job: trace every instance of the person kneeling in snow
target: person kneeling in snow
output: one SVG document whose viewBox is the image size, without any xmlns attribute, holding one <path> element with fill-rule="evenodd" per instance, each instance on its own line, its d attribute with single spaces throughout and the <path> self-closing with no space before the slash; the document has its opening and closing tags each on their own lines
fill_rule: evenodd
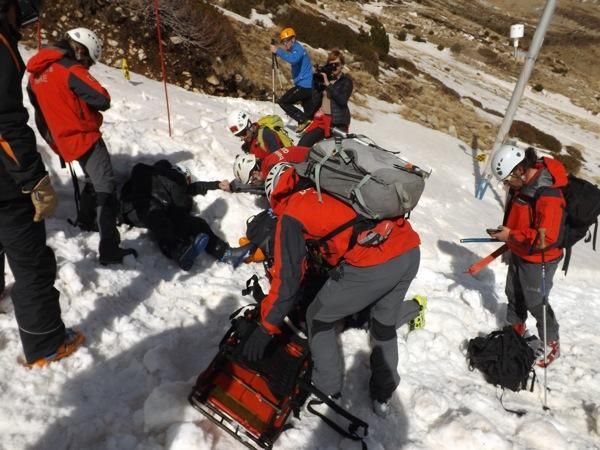
<svg viewBox="0 0 600 450">
<path fill-rule="evenodd" d="M 260 323 L 243 348 L 244 356 L 251 361 L 261 359 L 273 335 L 278 333 L 286 315 L 291 311 L 306 270 L 309 258 L 320 259 L 336 269 L 308 307 L 306 318 L 310 348 L 314 364 L 312 380 L 315 386 L 326 394 L 335 397 L 342 392 L 343 362 L 336 338 L 336 322 L 371 306 L 369 329 L 372 341 L 370 392 L 375 412 L 384 416 L 389 410 L 389 402 L 401 379 L 397 371 L 398 357 L 396 327 L 415 318 L 422 312 L 418 301 L 402 301 L 418 270 L 420 259 L 420 238 L 405 218 L 387 221 L 387 239 L 374 245 L 359 244 L 361 234 L 353 246 L 354 226 L 342 227 L 357 215 L 351 206 L 323 192 L 321 202 L 315 188 L 300 185 L 301 179 L 288 163 L 273 165 L 265 180 L 266 195 L 278 219 L 275 231 L 271 289 L 260 305 Z M 317 248 L 307 252 L 307 243 L 328 238 Z"/>
<path fill-rule="evenodd" d="M 214 234 L 207 222 L 200 217 L 191 215 L 194 195 L 205 195 L 207 191 L 219 189 L 230 192 L 229 181 L 192 182 L 188 173 L 178 166 L 173 166 L 168 160 L 161 160 L 152 165 L 138 163 L 133 167 L 130 179 L 124 185 L 121 192 L 121 209 L 124 222 L 135 226 L 149 229 L 164 255 L 176 261 L 180 268 L 186 271 L 190 270 L 197 256 L 205 250 L 220 261 L 230 263 L 236 267 L 249 252 L 249 248 L 245 247 L 232 248 L 224 241 Z"/>
</svg>

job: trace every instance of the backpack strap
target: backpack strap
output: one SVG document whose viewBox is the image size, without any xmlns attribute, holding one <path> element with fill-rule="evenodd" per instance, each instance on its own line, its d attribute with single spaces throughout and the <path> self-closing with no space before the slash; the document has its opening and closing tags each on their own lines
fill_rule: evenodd
<svg viewBox="0 0 600 450">
<path fill-rule="evenodd" d="M 353 415 L 334 401 L 328 396 L 318 389 L 311 383 L 302 380 L 300 384 L 302 388 L 314 395 L 317 399 L 310 400 L 307 405 L 307 410 L 311 413 L 322 419 L 327 425 L 344 437 L 352 440 L 361 442 L 363 450 L 367 450 L 367 446 L 364 440 L 368 433 L 369 424 Z M 349 421 L 348 429 L 346 430 L 329 418 L 315 410 L 313 407 L 324 403 L 332 409 L 335 413 Z M 362 436 L 358 434 L 362 428 Z"/>
</svg>

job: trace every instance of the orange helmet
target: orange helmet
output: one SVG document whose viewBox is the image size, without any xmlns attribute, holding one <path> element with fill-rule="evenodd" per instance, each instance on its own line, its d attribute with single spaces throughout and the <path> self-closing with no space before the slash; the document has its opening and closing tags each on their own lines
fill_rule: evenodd
<svg viewBox="0 0 600 450">
<path fill-rule="evenodd" d="M 280 36 L 280 41 L 284 41 L 282 40 L 287 39 L 294 37 L 296 37 L 296 34 L 293 28 L 289 27 L 285 28 L 280 32 L 279 38 Z"/>
</svg>

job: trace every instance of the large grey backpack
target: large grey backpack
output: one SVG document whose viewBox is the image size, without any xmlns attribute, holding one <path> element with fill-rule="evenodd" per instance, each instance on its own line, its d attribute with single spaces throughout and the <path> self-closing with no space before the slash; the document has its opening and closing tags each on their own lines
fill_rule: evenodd
<svg viewBox="0 0 600 450">
<path fill-rule="evenodd" d="M 401 216 L 410 212 L 416 205 L 424 189 L 426 179 L 431 173 L 409 163 L 398 154 L 381 148 L 364 136 L 348 135 L 337 132 L 337 136 L 317 143 L 312 147 L 306 162 L 294 165 L 298 174 L 310 178 L 315 184 L 319 194 L 324 191 L 352 205 L 356 212 L 370 219 L 379 220 Z"/>
</svg>

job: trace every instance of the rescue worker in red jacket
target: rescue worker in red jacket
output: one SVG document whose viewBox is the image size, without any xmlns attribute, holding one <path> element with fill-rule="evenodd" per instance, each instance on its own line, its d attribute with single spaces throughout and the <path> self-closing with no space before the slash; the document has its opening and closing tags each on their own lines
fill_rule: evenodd
<svg viewBox="0 0 600 450">
<path fill-rule="evenodd" d="M 77 28 L 67 32 L 65 38 L 54 47 L 43 48 L 28 61 L 27 69 L 30 73 L 28 92 L 36 113 L 36 124 L 40 133 L 56 153 L 67 163 L 77 160 L 93 186 L 97 197 L 97 219 L 100 236 L 99 251 L 99 260 L 102 265 L 121 263 L 124 255 L 136 253 L 133 249 L 123 249 L 119 247 L 120 237 L 116 224 L 118 209 L 115 178 L 109 154 L 100 131 L 103 119 L 101 112 L 110 108 L 110 95 L 89 72 L 89 68 L 98 61 L 101 55 L 101 43 L 96 34 L 85 28 Z"/>
<path fill-rule="evenodd" d="M 248 113 L 241 110 L 235 110 L 229 114 L 227 121 L 228 128 L 232 134 L 242 140 L 242 150 L 246 153 L 255 155 L 258 159 L 262 159 L 277 150 L 288 144 L 282 140 L 275 131 L 268 127 L 252 121 Z"/>
<path fill-rule="evenodd" d="M 372 341 L 370 393 L 375 411 L 382 415 L 387 413 L 390 399 L 400 380 L 397 370 L 398 354 L 396 327 L 418 316 L 421 309 L 416 301 L 403 301 L 406 293 L 418 270 L 420 258 L 420 239 L 407 220 L 400 218 L 381 222 L 388 238 L 379 244 L 363 245 L 359 233 L 356 245 L 352 245 L 354 227 L 349 226 L 325 241 L 320 248 L 320 255 L 330 267 L 336 267 L 334 273 L 319 292 L 307 310 L 306 319 L 313 362 L 313 384 L 326 394 L 335 397 L 341 393 L 343 380 L 343 360 L 337 344 L 335 326 L 338 321 L 371 306 L 370 334 Z M 270 292 L 261 303 L 260 324 L 246 343 L 243 352 L 249 360 L 261 359 L 272 335 L 279 333 L 281 324 L 292 307 L 307 266 L 307 242 L 327 237 L 330 233 L 357 217 L 351 206 L 325 193 L 320 201 L 316 190 L 312 186 L 298 191 L 301 180 L 289 163 L 278 163 L 270 170 L 265 182 L 265 191 L 278 220 L 275 234 L 274 259 Z"/>
<path fill-rule="evenodd" d="M 492 169 L 495 176 L 510 187 L 503 226 L 499 227 L 499 231 L 489 233 L 495 238 L 507 244 L 510 251 L 508 272 L 505 291 L 508 299 L 507 320 L 519 334 L 524 335 L 526 331 L 525 324 L 528 312 L 536 319 L 539 336 L 544 336 L 543 321 L 543 303 L 544 295 L 548 298 L 553 282 L 553 278 L 564 250 L 556 245 L 559 240 L 563 221 L 565 202 L 561 189 L 568 181 L 566 169 L 559 161 L 545 157 L 538 159 L 535 150 L 531 147 L 525 150 L 513 145 L 503 145 L 492 157 Z M 545 360 L 543 347 L 538 353 L 538 366 L 545 367 L 560 356 L 559 335 L 559 326 L 551 306 L 548 303 L 546 317 L 547 355 Z M 542 271 L 545 264 L 545 292 L 542 291 Z M 542 232 L 545 237 L 542 245 Z"/>
<path fill-rule="evenodd" d="M 21 81 L 25 72 L 25 66 L 18 49 L 20 27 L 37 21 L 41 2 L 34 0 L 0 0 L 0 245 L 3 249 L 15 280 L 11 292 L 11 296 L 27 367 L 43 366 L 70 355 L 82 345 L 85 339 L 81 332 L 65 327 L 61 317 L 59 298 L 60 294 L 54 286 L 56 275 L 56 261 L 54 253 L 46 244 L 46 233 L 44 219 L 52 216 L 57 204 L 56 196 L 41 157 L 37 151 L 35 134 L 27 124 L 29 116 L 23 104 L 23 95 Z M 2 286 L 4 283 L 4 254 L 2 258 Z"/>
</svg>

